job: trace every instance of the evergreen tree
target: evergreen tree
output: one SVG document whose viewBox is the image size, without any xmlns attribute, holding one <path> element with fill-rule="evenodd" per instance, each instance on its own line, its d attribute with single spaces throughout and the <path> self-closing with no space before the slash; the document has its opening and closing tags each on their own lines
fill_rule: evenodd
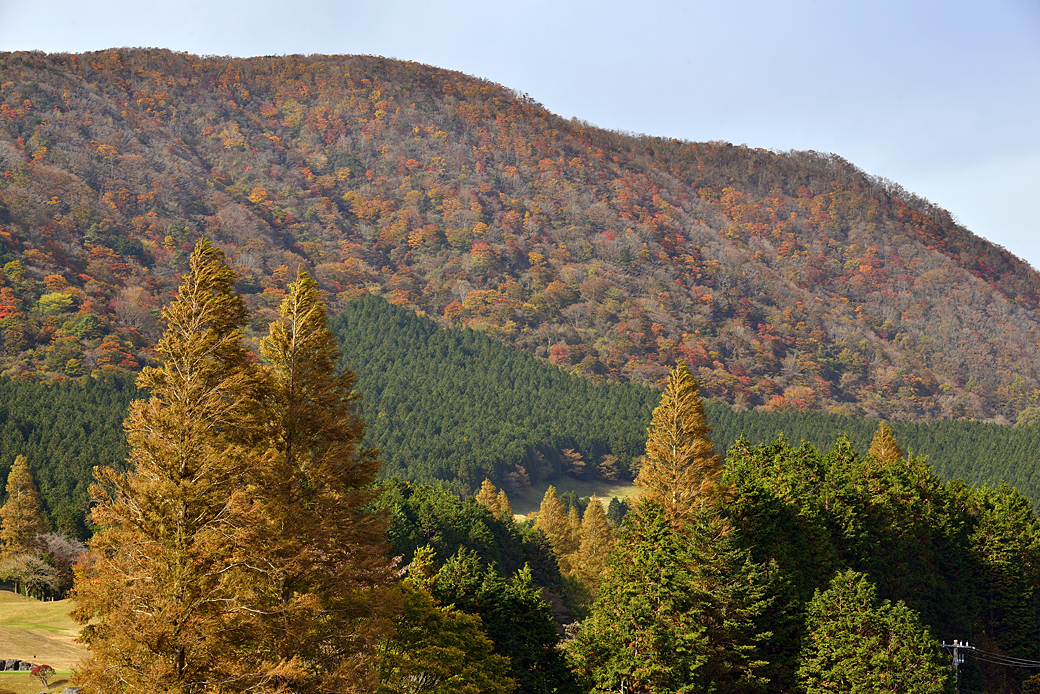
<svg viewBox="0 0 1040 694">
<path fill-rule="evenodd" d="M 680 361 L 670 373 L 668 383 L 659 406 L 654 410 L 646 447 L 646 458 L 635 483 L 642 488 L 641 497 L 659 502 L 671 517 L 678 519 L 686 517 L 698 507 L 712 500 L 717 492 L 716 483 L 722 469 L 721 460 L 715 452 L 709 435 L 710 431 L 696 381 L 690 373 L 684 361 Z"/>
<path fill-rule="evenodd" d="M 518 683 L 520 692 L 574 694 L 580 691 L 558 646 L 560 640 L 549 604 L 543 600 L 540 591 L 533 585 L 531 570 L 526 566 L 507 580 L 492 566 L 482 568 L 474 553 L 461 551 L 442 566 L 432 583 L 432 593 L 444 604 L 450 604 L 463 611 L 480 616 L 484 629 L 495 645 L 495 652 L 510 659 L 510 676 Z"/>
<path fill-rule="evenodd" d="M 8 476 L 6 491 L 6 502 L 0 510 L 0 538 L 3 558 L 10 558 L 25 554 L 38 554 L 44 550 L 45 546 L 42 536 L 48 529 L 42 510 L 41 499 L 36 487 L 25 456 L 19 455 L 15 459 Z"/>
<path fill-rule="evenodd" d="M 223 262 L 223 254 L 208 242 L 200 241 L 191 257 L 190 268 L 175 300 L 162 311 L 168 326 L 157 347 L 163 365 L 143 370 L 137 384 L 150 392 L 150 399 L 134 401 L 126 426 L 132 472 L 121 474 L 110 468 L 100 469 L 92 493 L 98 499 L 91 520 L 101 528 L 91 541 L 91 560 L 77 575 L 74 618 L 86 625 L 81 633 L 92 654 L 78 674 L 83 684 L 93 691 L 121 692 L 138 691 L 197 692 L 221 687 L 242 637 L 229 606 L 235 604 L 240 578 L 229 536 L 235 532 L 237 497 L 258 466 L 254 446 L 262 432 L 263 408 L 259 406 L 262 380 L 243 343 L 241 330 L 248 316 L 244 304 L 234 291 L 234 275 Z"/>
<path fill-rule="evenodd" d="M 261 345 L 261 355 L 271 371 L 269 448 L 255 486 L 249 489 L 247 508 L 243 509 L 238 555 L 254 583 L 241 600 L 248 642 L 235 670 L 238 690 L 262 685 L 291 688 L 295 692 L 360 689 L 372 672 L 369 666 L 379 642 L 388 629 L 394 601 L 389 588 L 392 575 L 385 544 L 386 513 L 369 509 L 379 491 L 372 485 L 381 464 L 376 451 L 363 445 L 364 423 L 359 413 L 353 372 L 335 373 L 340 353 L 336 339 L 327 327 L 325 307 L 320 301 L 317 282 L 303 273 L 288 286 L 278 319 Z"/>
<path fill-rule="evenodd" d="M 613 497 L 608 505 L 607 514 L 607 519 L 614 528 L 618 528 L 624 520 L 628 510 L 628 506 L 626 502 L 619 501 L 618 497 Z"/>
<path fill-rule="evenodd" d="M 863 574 L 849 570 L 836 575 L 827 590 L 816 594 L 808 608 L 807 633 L 803 644 L 799 677 L 807 694 L 829 694 L 833 692 L 856 694 L 895 692 L 913 692 L 917 694 L 950 694 L 954 691 L 953 674 L 946 655 L 921 622 L 917 614 L 903 603 L 879 602 L 874 587 Z"/>
<path fill-rule="evenodd" d="M 433 694 L 510 694 L 517 685 L 508 675 L 510 668 L 509 658 L 493 653 L 494 645 L 483 631 L 480 617 L 439 603 L 429 592 L 433 576 L 433 550 L 427 546 L 418 549 L 401 588 L 403 599 L 403 611 L 394 621 L 393 635 L 381 646 L 378 668 L 380 684 L 376 694 L 411 694 L 418 692 Z"/>
<path fill-rule="evenodd" d="M 646 500 L 637 506 L 621 531 L 590 616 L 582 623 L 568 650 L 578 674 L 592 681 L 596 692 L 630 691 L 651 694 L 709 692 L 743 693 L 761 691 L 767 682 L 761 673 L 767 664 L 758 657 L 758 646 L 770 636 L 756 626 L 768 605 L 767 593 L 772 570 L 752 563 L 701 511 L 690 516 L 680 530 L 660 505 Z"/>
</svg>

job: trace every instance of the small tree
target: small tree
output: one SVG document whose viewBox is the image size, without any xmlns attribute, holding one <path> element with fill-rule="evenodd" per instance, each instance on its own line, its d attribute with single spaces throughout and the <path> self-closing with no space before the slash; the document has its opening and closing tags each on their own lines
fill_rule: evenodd
<svg viewBox="0 0 1040 694">
<path fill-rule="evenodd" d="M 653 500 L 661 504 L 670 517 L 677 519 L 686 517 L 699 506 L 714 500 L 718 491 L 716 484 L 722 470 L 722 465 L 709 436 L 710 431 L 697 384 L 684 362 L 680 361 L 670 373 L 668 383 L 659 406 L 654 410 L 647 443 L 645 460 L 635 481 L 636 485 L 642 487 L 641 498 Z"/>
<path fill-rule="evenodd" d="M 904 454 L 895 437 L 891 429 L 885 422 L 881 422 L 870 445 L 869 451 L 869 455 L 882 464 L 889 464 L 895 462 L 904 458 Z"/>
<path fill-rule="evenodd" d="M 578 547 L 578 540 L 572 529 L 566 510 L 554 486 L 549 486 L 542 500 L 536 521 L 536 527 L 544 533 L 553 549 L 563 573 L 569 573 L 572 569 L 572 558 Z"/>
<path fill-rule="evenodd" d="M 58 584 L 55 568 L 48 563 L 45 558 L 37 554 L 23 554 L 8 557 L 0 561 L 0 577 L 4 580 L 14 580 L 19 587 L 24 589 L 26 595 L 41 599 L 54 590 Z"/>
<path fill-rule="evenodd" d="M 6 491 L 7 501 L 0 510 L 0 538 L 3 556 L 10 557 L 31 553 L 38 554 L 44 550 L 44 544 L 40 536 L 47 531 L 47 526 L 42 510 L 42 503 L 25 456 L 21 454 L 15 458 L 8 477 Z"/>
<path fill-rule="evenodd" d="M 32 676 L 38 677 L 45 687 L 49 688 L 49 678 L 56 672 L 50 665 L 42 664 L 34 667 L 29 671 Z"/>
<path fill-rule="evenodd" d="M 613 532 L 607 520 L 606 514 L 600 501 L 594 495 L 586 508 L 582 521 L 580 532 L 580 540 L 577 558 L 577 567 L 580 578 L 588 584 L 594 584 L 602 574 L 614 542 Z"/>
</svg>

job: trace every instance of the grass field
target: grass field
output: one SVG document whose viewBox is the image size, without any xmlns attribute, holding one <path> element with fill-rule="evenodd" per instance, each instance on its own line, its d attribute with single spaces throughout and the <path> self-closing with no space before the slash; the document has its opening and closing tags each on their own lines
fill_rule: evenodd
<svg viewBox="0 0 1040 694">
<path fill-rule="evenodd" d="M 33 694 L 46 691 L 60 693 L 66 686 L 71 686 L 69 671 L 58 671 L 49 681 L 50 687 L 45 689 L 41 681 L 27 672 L 0 672 L 0 694 L 5 694 L 12 691 L 16 694 Z"/>
<path fill-rule="evenodd" d="M 69 671 L 86 653 L 86 649 L 74 641 L 80 627 L 66 614 L 72 607 L 71 601 L 42 602 L 7 591 L 0 591 L 0 659 L 17 659 L 38 664 L 48 664 L 60 673 Z M 42 682 L 23 673 L 10 673 L 0 672 L 0 689 L 8 689 L 21 693 L 43 691 Z M 57 674 L 54 681 L 68 679 L 67 674 Z M 24 684 L 27 688 L 16 687 L 15 684 Z"/>
<path fill-rule="evenodd" d="M 594 494 L 606 505 L 614 497 L 625 499 L 636 494 L 637 488 L 630 483 L 607 482 L 603 480 L 585 481 L 568 478 L 563 478 L 550 482 L 544 482 L 537 485 L 533 485 L 526 495 L 514 499 L 510 497 L 510 503 L 515 515 L 523 517 L 532 512 L 538 511 L 542 499 L 550 484 L 556 487 L 557 493 L 561 495 L 570 491 L 576 492 L 579 497 L 588 497 Z"/>
</svg>

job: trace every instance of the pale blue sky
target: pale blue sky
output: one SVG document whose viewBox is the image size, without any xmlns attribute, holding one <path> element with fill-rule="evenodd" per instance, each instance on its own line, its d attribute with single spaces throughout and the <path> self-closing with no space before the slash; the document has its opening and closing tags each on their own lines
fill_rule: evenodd
<svg viewBox="0 0 1040 694">
<path fill-rule="evenodd" d="M 0 50 L 84 51 L 123 46 L 154 46 L 200 54 L 245 56 L 300 53 L 375 54 L 423 62 L 485 78 L 526 93 L 562 117 L 576 116 L 603 127 L 699 141 L 720 140 L 777 150 L 800 149 L 835 152 L 870 174 L 886 177 L 948 209 L 968 227 L 1040 268 L 1040 0 L 885 0 L 695 1 L 647 0 L 643 2 L 544 0 L 506 4 L 471 0 L 276 1 L 206 0 L 0 0 Z"/>
</svg>

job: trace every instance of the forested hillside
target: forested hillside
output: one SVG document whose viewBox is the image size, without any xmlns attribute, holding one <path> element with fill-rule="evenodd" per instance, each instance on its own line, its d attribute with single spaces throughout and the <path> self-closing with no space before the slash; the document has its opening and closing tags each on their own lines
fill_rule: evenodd
<svg viewBox="0 0 1040 694">
<path fill-rule="evenodd" d="M 696 143 L 610 132 L 551 114 L 524 94 L 459 73 L 383 58 L 328 56 L 239 59 L 193 56 L 158 50 L 127 49 L 80 55 L 0 54 L 0 325 L 3 374 L 20 380 L 48 381 L 113 370 L 133 370 L 154 359 L 158 308 L 169 301 L 195 239 L 207 235 L 226 252 L 254 314 L 253 335 L 262 333 L 298 266 L 317 276 L 327 300 L 337 311 L 357 296 L 373 292 L 451 326 L 467 326 L 596 380 L 654 384 L 681 357 L 693 367 L 705 394 L 741 408 L 855 413 L 903 422 L 965 417 L 1011 423 L 1037 415 L 1040 276 L 1020 260 L 960 227 L 950 215 L 888 181 L 871 177 L 834 154 L 760 151 L 718 142 Z"/>
<path fill-rule="evenodd" d="M 467 496 L 475 491 L 486 476 L 505 486 L 511 494 L 524 494 L 533 482 L 568 475 L 578 478 L 629 478 L 632 460 L 642 454 L 651 412 L 660 396 L 656 390 L 628 384 L 596 384 L 495 342 L 477 331 L 441 329 L 426 319 L 372 296 L 353 302 L 330 323 L 344 350 L 343 365 L 356 373 L 368 427 L 366 440 L 381 449 L 387 464 L 383 476 L 426 482 L 440 480 Z"/>
<path fill-rule="evenodd" d="M 364 297 L 329 320 L 345 352 L 340 365 L 355 371 L 367 430 L 365 443 L 381 448 L 386 465 L 382 477 L 443 484 L 462 496 L 474 494 L 486 476 L 515 496 L 530 485 L 551 481 L 565 493 L 569 480 L 627 480 L 633 477 L 633 461 L 643 454 L 651 412 L 660 399 L 659 390 L 632 384 L 596 383 L 498 343 L 476 330 L 440 328 L 428 318 L 375 297 Z M 140 396 L 129 374 L 98 380 L 88 378 L 48 384 L 0 380 L 0 479 L 17 455 L 26 455 L 53 523 L 73 527 L 86 511 L 92 466 L 121 463 L 127 454 L 122 425 L 130 400 Z M 1032 425 L 1013 427 L 981 422 L 943 421 L 891 425 L 905 449 L 924 458 L 943 480 L 958 478 L 973 486 L 1011 484 L 1035 506 L 1040 506 L 1040 478 L 1035 453 L 1040 447 L 1040 427 Z M 827 452 L 844 436 L 854 450 L 864 455 L 879 425 L 874 420 L 812 412 L 734 411 L 722 402 L 708 401 L 706 409 L 716 450 L 722 455 L 742 436 L 750 444 L 773 442 L 779 435 L 795 446 L 804 440 Z"/>
</svg>

